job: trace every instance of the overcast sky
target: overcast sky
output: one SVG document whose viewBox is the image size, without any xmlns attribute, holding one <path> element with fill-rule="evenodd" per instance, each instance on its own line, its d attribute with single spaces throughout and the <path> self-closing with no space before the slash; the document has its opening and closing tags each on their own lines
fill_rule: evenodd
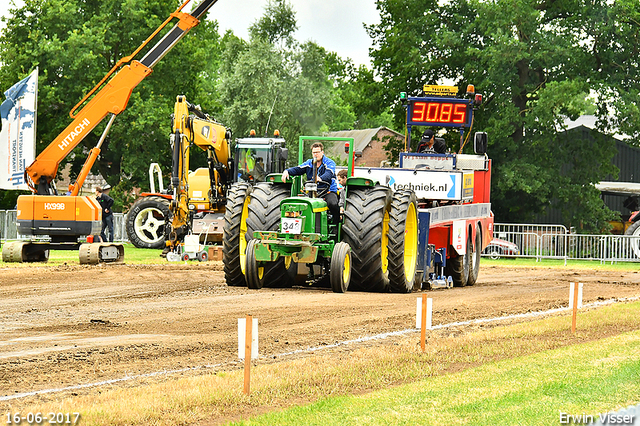
<svg viewBox="0 0 640 426">
<path fill-rule="evenodd" d="M 344 58 L 350 58 L 358 65 L 364 64 L 370 66 L 368 50 L 371 46 L 371 41 L 363 27 L 363 23 L 369 24 L 379 23 L 379 16 L 375 7 L 375 0 L 288 0 L 295 10 L 298 29 L 294 37 L 301 42 L 312 40 L 329 51 L 334 51 Z M 263 15 L 267 0 L 219 0 L 208 12 L 209 19 L 214 19 L 218 21 L 221 33 L 230 28 L 238 37 L 248 40 L 248 27 Z M 8 12 L 10 0 L 0 0 L 0 13 L 4 17 Z M 16 4 L 23 5 L 22 1 L 16 0 Z"/>
</svg>

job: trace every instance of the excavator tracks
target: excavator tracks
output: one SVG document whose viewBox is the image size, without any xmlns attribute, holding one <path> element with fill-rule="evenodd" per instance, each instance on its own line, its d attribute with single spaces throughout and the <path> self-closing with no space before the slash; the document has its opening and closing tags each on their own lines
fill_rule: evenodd
<svg viewBox="0 0 640 426">
<path fill-rule="evenodd" d="M 87 243 L 81 245 L 79 249 L 79 256 L 80 264 L 116 263 L 121 263 L 124 259 L 124 247 L 122 244 L 114 243 Z"/>
<path fill-rule="evenodd" d="M 33 243 L 25 241 L 11 241 L 5 243 L 2 249 L 2 258 L 3 262 L 20 262 L 18 263 L 27 262 L 46 262 L 49 257 L 49 251 L 47 243 Z"/>
<path fill-rule="evenodd" d="M 2 250 L 2 261 L 8 263 L 44 262 L 48 262 L 49 254 L 51 249 L 61 249 L 60 247 L 44 242 L 14 241 L 4 243 Z M 120 263 L 124 261 L 124 245 L 117 243 L 86 243 L 80 245 L 79 252 L 79 264 Z M 66 250 L 71 248 L 61 248 Z"/>
</svg>

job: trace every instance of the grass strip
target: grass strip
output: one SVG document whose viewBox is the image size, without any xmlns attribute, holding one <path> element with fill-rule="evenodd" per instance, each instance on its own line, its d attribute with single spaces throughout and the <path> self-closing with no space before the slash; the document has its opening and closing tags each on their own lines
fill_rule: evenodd
<svg viewBox="0 0 640 426">
<path fill-rule="evenodd" d="M 339 424 L 349 424 L 352 420 L 366 424 L 403 424 L 405 416 L 409 424 L 426 424 L 410 414 L 420 405 L 420 416 L 446 414 L 453 424 L 517 424 L 517 411 L 526 409 L 531 413 L 524 424 L 557 424 L 558 409 L 576 413 L 619 407 L 640 397 L 637 363 L 628 365 L 629 355 L 619 351 L 631 351 L 636 360 L 640 359 L 637 332 L 623 338 L 617 336 L 640 330 L 638 319 L 640 302 L 609 306 L 580 313 L 576 335 L 570 333 L 571 316 L 557 317 L 463 333 L 442 330 L 430 336 L 427 353 L 420 353 L 417 334 L 364 348 L 349 350 L 342 348 L 326 354 L 270 364 L 261 363 L 252 369 L 252 394 L 248 396 L 242 394 L 243 372 L 238 370 L 115 389 L 102 388 L 87 395 L 58 395 L 54 401 L 26 404 L 14 400 L 11 409 L 26 412 L 82 412 L 83 425 L 168 425 L 189 424 L 206 419 L 208 425 L 317 401 L 317 405 L 302 406 L 285 414 L 298 419 L 296 424 L 316 424 L 315 416 L 324 423 L 330 422 L 320 415 L 335 406 Z M 345 395 L 360 394 L 414 382 L 403 391 L 399 388 L 385 391 L 387 403 L 374 402 L 387 407 L 376 412 L 367 407 L 356 417 L 351 405 L 368 404 L 367 398 L 374 398 L 376 394 L 351 400 Z M 584 353 L 584 357 L 565 365 L 560 361 L 572 358 L 557 349 L 574 345 L 567 354 Z M 588 365 L 593 383 L 570 368 Z M 286 418 L 267 418 L 266 423 L 287 424 Z M 600 348 L 611 348 L 608 356 L 593 351 Z M 296 410 L 311 413 L 300 421 Z M 247 424 L 263 424 L 258 417 Z M 606 371 L 618 371 L 617 376 L 607 375 Z M 525 407 L 532 403 L 537 407 L 531 411 Z"/>
<path fill-rule="evenodd" d="M 458 373 L 431 378 L 414 383 L 362 395 L 326 399 L 306 406 L 291 408 L 281 412 L 268 414 L 232 424 L 237 425 L 355 425 L 415 425 L 419 424 L 484 425 L 543 425 L 560 424 L 560 413 L 581 416 L 592 415 L 591 420 L 598 420 L 598 414 L 617 408 L 637 404 L 640 399 L 640 331 L 633 331 L 604 339 L 522 357 L 487 364 Z"/>
</svg>

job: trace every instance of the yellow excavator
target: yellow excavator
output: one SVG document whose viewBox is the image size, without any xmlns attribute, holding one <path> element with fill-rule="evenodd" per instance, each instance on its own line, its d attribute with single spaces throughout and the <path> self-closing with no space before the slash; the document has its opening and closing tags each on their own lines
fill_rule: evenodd
<svg viewBox="0 0 640 426">
<path fill-rule="evenodd" d="M 232 175 L 233 163 L 230 152 L 231 131 L 215 121 L 196 106 L 188 103 L 184 95 L 177 96 L 174 109 L 171 138 L 172 150 L 172 164 L 171 185 L 172 197 L 170 203 L 170 225 L 167 230 L 165 254 L 177 251 L 187 235 L 192 234 L 195 210 L 203 212 L 199 219 L 200 227 L 206 222 L 206 233 L 220 234 L 223 226 L 227 192 L 233 180 Z M 192 144 L 207 153 L 208 173 L 204 173 L 207 169 L 199 169 L 194 173 L 189 173 L 189 152 Z"/>
</svg>

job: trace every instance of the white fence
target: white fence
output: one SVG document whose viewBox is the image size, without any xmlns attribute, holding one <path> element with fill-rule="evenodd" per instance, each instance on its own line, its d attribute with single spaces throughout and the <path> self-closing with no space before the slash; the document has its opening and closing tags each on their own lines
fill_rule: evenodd
<svg viewBox="0 0 640 426">
<path fill-rule="evenodd" d="M 0 241 L 14 240 L 19 239 L 17 232 L 16 222 L 17 214 L 17 210 L 0 210 Z M 121 213 L 114 213 L 114 241 L 119 242 L 124 242 L 128 241 L 126 231 L 124 219 L 125 219 L 125 214 Z"/>
<path fill-rule="evenodd" d="M 519 254 L 500 254 L 504 257 L 534 257 L 538 260 L 543 259 L 565 259 L 565 265 L 567 260 L 597 260 L 602 263 L 609 262 L 640 262 L 640 237 L 623 235 L 598 235 L 572 234 L 562 225 L 501 224 L 495 223 L 494 228 L 494 237 L 516 244 L 519 250 Z"/>
</svg>

